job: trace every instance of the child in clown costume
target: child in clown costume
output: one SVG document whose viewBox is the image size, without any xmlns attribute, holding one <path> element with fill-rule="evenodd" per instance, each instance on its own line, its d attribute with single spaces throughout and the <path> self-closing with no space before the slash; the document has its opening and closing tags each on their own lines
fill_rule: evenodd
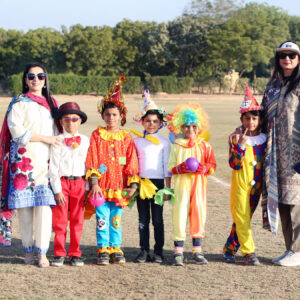
<svg viewBox="0 0 300 300">
<path fill-rule="evenodd" d="M 231 200 L 231 212 L 234 221 L 231 232 L 224 246 L 224 261 L 228 263 L 235 263 L 235 255 L 240 247 L 245 265 L 259 265 L 259 261 L 255 254 L 255 248 L 252 236 L 250 221 L 253 214 L 258 204 L 262 189 L 262 179 L 264 151 L 266 144 L 266 135 L 260 132 L 260 128 L 261 122 L 260 115 L 263 108 L 259 105 L 248 87 L 245 83 L 245 95 L 244 100 L 240 108 L 242 127 L 230 146 L 229 153 L 229 164 L 232 169 Z"/>
<path fill-rule="evenodd" d="M 139 217 L 139 226 L 140 246 L 141 250 L 135 260 L 136 263 L 150 262 L 161 263 L 165 260 L 163 256 L 164 236 L 163 206 L 155 200 L 156 191 L 164 189 L 164 180 L 168 189 L 170 188 L 171 176 L 167 169 L 170 150 L 170 144 L 168 140 L 159 134 L 159 130 L 165 126 L 164 116 L 168 115 L 162 110 L 158 108 L 150 96 L 149 89 L 144 90 L 144 103 L 142 111 L 133 119 L 144 127 L 144 133 L 134 130 L 130 130 L 139 137 L 133 139 L 136 147 L 139 164 L 139 175 L 141 178 L 139 189 L 139 195 L 136 200 Z M 152 258 L 150 257 L 149 236 L 149 232 L 150 214 L 151 214 L 154 231 L 154 237 L 155 241 L 154 250 L 154 254 Z M 147 185 L 147 192 L 143 193 L 145 190 L 145 182 Z"/>
<path fill-rule="evenodd" d="M 128 205 L 130 197 L 133 195 L 137 187 L 138 178 L 138 162 L 133 140 L 129 132 L 119 128 L 119 120 L 122 126 L 126 123 L 126 110 L 123 97 L 121 83 L 126 81 L 125 75 L 120 75 L 107 95 L 98 107 L 98 110 L 107 126 L 105 127 L 100 126 L 92 133 L 86 161 L 86 178 L 90 180 L 91 186 L 91 196 L 98 194 L 105 196 L 105 201 L 103 205 L 95 207 L 97 224 L 96 228 L 96 232 L 98 251 L 98 257 L 97 264 L 102 265 L 109 265 L 109 257 L 113 263 L 121 264 L 125 263 L 125 256 L 120 248 L 122 241 L 122 231 L 121 220 L 123 208 Z"/>
<path fill-rule="evenodd" d="M 173 265 L 179 266 L 183 266 L 183 248 L 186 235 L 185 231 L 188 216 L 190 220 L 190 231 L 193 241 L 192 257 L 195 264 L 207 264 L 207 261 L 203 255 L 201 249 L 202 241 L 205 235 L 206 207 L 207 176 L 213 173 L 216 168 L 216 164 L 212 147 L 200 135 L 207 131 L 208 125 L 207 116 L 199 104 L 186 103 L 177 107 L 173 113 L 168 118 L 170 121 L 168 128 L 177 136 L 184 136 L 181 138 L 177 138 L 172 146 L 169 159 L 168 170 L 173 173 L 175 198 L 172 215 L 174 250 Z M 192 158 L 199 160 L 199 166 L 193 171 L 185 160 Z"/>
</svg>

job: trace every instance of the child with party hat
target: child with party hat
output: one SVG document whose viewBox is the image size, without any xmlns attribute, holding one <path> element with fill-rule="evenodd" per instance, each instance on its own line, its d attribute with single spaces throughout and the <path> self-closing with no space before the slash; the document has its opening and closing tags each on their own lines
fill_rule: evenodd
<svg viewBox="0 0 300 300">
<path fill-rule="evenodd" d="M 243 257 L 243 263 L 246 265 L 259 265 L 259 261 L 255 254 L 255 249 L 251 229 L 251 218 L 258 204 L 262 189 L 263 160 L 266 143 L 266 135 L 260 132 L 262 122 L 261 115 L 263 107 L 259 106 L 255 98 L 251 92 L 247 84 L 245 84 L 245 95 L 240 110 L 242 127 L 238 129 L 238 132 L 230 145 L 229 154 L 229 163 L 232 170 L 231 191 L 230 195 L 231 203 L 231 212 L 234 221 L 231 232 L 224 246 L 224 261 L 228 263 L 235 263 L 235 255 L 240 247 Z"/>
<path fill-rule="evenodd" d="M 202 252 L 202 241 L 205 235 L 206 208 L 207 206 L 207 176 L 213 173 L 216 168 L 216 164 L 213 149 L 201 135 L 207 132 L 208 126 L 208 118 L 206 114 L 199 104 L 186 103 L 178 106 L 172 114 L 168 116 L 169 123 L 168 128 L 175 136 L 183 136 L 176 139 L 171 149 L 168 166 L 168 170 L 173 174 L 174 184 L 175 199 L 172 213 L 174 250 L 173 265 L 182 266 L 184 261 L 183 252 L 184 243 L 186 235 L 186 227 L 188 216 L 190 220 L 190 232 L 193 243 L 192 255 L 193 261 L 197 264 L 208 264 Z"/>
<path fill-rule="evenodd" d="M 86 161 L 86 178 L 90 180 L 91 187 L 90 194 L 92 198 L 97 195 L 104 196 L 105 202 L 100 206 L 95 207 L 96 215 L 96 231 L 98 254 L 97 264 L 102 265 L 108 265 L 110 261 L 117 264 L 125 264 L 125 259 L 124 254 L 120 247 L 122 242 L 122 216 L 123 208 L 127 206 L 131 197 L 135 192 L 139 182 L 138 171 L 138 162 L 133 139 L 128 131 L 119 128 L 119 122 L 123 126 L 126 122 L 126 114 L 127 110 L 124 103 L 124 99 L 122 91 L 122 85 L 126 80 L 125 75 L 120 75 L 113 85 L 108 94 L 101 102 L 98 106 L 98 110 L 106 125 L 105 127 L 100 126 L 92 133 Z"/>
<path fill-rule="evenodd" d="M 164 189 L 165 185 L 170 188 L 171 175 L 167 169 L 170 150 L 170 142 L 160 134 L 158 131 L 166 125 L 164 118 L 167 114 L 163 109 L 158 108 L 154 102 L 150 97 L 150 93 L 147 88 L 144 92 L 144 99 L 142 111 L 134 117 L 135 121 L 140 123 L 144 127 L 144 131 L 141 132 L 131 129 L 132 133 L 139 136 L 133 140 L 137 151 L 139 166 L 139 175 L 141 179 L 139 187 L 139 194 L 136 200 L 139 218 L 140 252 L 134 261 L 140 263 L 146 262 L 163 263 L 164 259 L 163 253 L 164 239 L 163 203 L 158 203 L 155 199 L 156 191 Z M 154 237 L 155 241 L 153 258 L 150 255 L 149 236 L 149 232 L 150 214 L 154 228 Z"/>
</svg>

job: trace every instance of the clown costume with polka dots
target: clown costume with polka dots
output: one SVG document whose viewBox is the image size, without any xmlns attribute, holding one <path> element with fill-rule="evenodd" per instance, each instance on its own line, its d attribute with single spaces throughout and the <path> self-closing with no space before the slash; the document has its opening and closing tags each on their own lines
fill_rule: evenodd
<svg viewBox="0 0 300 300">
<path fill-rule="evenodd" d="M 245 265 L 258 265 L 259 261 L 254 253 L 255 249 L 251 229 L 251 218 L 258 204 L 262 189 L 262 180 L 264 152 L 266 145 L 266 135 L 260 132 L 262 107 L 258 105 L 248 86 L 245 83 L 245 96 L 240 109 L 242 126 L 238 131 L 230 146 L 229 153 L 229 162 L 230 166 L 233 170 L 232 175 L 230 199 L 231 212 L 234 221 L 231 232 L 224 246 L 224 261 L 228 263 L 235 263 L 235 255 L 239 248 L 243 256 L 243 261 Z"/>
<path fill-rule="evenodd" d="M 104 127 L 99 126 L 92 134 L 86 161 L 86 167 L 87 171 L 86 178 L 90 180 L 91 188 L 90 192 L 91 196 L 97 195 L 104 196 L 105 202 L 100 206 L 95 207 L 96 215 L 96 231 L 98 254 L 98 259 L 97 263 L 100 265 L 108 265 L 110 261 L 114 263 L 121 264 L 125 263 L 125 256 L 120 248 L 122 241 L 122 216 L 123 208 L 129 204 L 129 200 L 135 192 L 139 182 L 138 169 L 138 162 L 133 139 L 129 132 L 119 128 L 119 121 L 123 127 L 126 121 L 126 110 L 123 97 L 121 83 L 126 81 L 125 75 L 120 75 L 107 96 L 101 101 L 98 110 L 107 126 Z"/>
</svg>

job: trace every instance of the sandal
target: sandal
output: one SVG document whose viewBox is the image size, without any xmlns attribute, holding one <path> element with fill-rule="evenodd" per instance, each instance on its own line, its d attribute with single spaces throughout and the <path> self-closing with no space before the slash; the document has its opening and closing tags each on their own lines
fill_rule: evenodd
<svg viewBox="0 0 300 300">
<path fill-rule="evenodd" d="M 38 267 L 43 268 L 49 267 L 50 264 L 46 256 L 45 255 L 41 256 L 43 255 L 39 255 L 38 263 Z"/>
<path fill-rule="evenodd" d="M 33 252 L 32 255 L 28 255 L 26 254 L 24 259 L 24 263 L 27 265 L 34 265 L 36 263 L 35 258 Z"/>
</svg>

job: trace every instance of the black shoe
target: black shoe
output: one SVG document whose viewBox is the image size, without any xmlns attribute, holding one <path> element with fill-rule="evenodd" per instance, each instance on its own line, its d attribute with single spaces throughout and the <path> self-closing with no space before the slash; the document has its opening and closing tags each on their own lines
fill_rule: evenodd
<svg viewBox="0 0 300 300">
<path fill-rule="evenodd" d="M 160 264 L 164 262 L 164 257 L 162 255 L 154 254 L 152 260 L 152 262 Z"/>
<path fill-rule="evenodd" d="M 109 253 L 107 252 L 103 252 L 98 254 L 97 264 L 100 265 L 104 265 L 102 266 L 109 265 Z"/>
<path fill-rule="evenodd" d="M 80 267 L 84 266 L 84 263 L 81 257 L 79 257 L 73 256 L 70 261 L 72 266 L 75 266 Z"/>
<path fill-rule="evenodd" d="M 139 263 L 152 262 L 151 256 L 145 251 L 141 251 L 135 259 L 134 262 Z"/>
</svg>

